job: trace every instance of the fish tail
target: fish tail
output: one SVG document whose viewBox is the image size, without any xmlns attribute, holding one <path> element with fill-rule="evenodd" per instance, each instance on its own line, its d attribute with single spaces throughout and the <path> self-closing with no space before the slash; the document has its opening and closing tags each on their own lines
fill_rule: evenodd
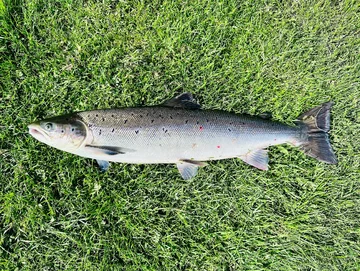
<svg viewBox="0 0 360 271">
<path fill-rule="evenodd" d="M 327 102 L 308 111 L 299 116 L 297 120 L 297 125 L 302 126 L 304 132 L 299 144 L 301 149 L 308 155 L 320 161 L 331 164 L 336 164 L 337 160 L 330 143 L 328 133 L 330 129 L 330 110 L 333 104 L 332 102 Z"/>
</svg>

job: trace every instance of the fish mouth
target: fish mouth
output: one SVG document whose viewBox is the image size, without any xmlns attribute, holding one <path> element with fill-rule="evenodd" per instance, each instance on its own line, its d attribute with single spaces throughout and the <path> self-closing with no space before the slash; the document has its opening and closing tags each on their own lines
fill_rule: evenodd
<svg viewBox="0 0 360 271">
<path fill-rule="evenodd" d="M 30 135 L 31 135 L 36 139 L 40 141 L 45 143 L 48 142 L 49 138 L 49 136 L 40 128 L 39 124 L 35 123 L 31 123 L 33 124 L 29 124 L 28 127 Z"/>
</svg>

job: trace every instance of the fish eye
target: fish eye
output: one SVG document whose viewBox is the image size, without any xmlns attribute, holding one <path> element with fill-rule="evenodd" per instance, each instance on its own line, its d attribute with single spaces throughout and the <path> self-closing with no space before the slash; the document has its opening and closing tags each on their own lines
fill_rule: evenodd
<svg viewBox="0 0 360 271">
<path fill-rule="evenodd" d="M 46 123 L 45 125 L 44 123 L 44 128 L 49 131 L 52 130 L 54 125 L 51 123 Z"/>
</svg>

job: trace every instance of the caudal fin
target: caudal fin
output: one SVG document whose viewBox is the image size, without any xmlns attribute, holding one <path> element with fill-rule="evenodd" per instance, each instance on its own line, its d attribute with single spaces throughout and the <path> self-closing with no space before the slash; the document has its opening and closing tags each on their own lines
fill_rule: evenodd
<svg viewBox="0 0 360 271">
<path fill-rule="evenodd" d="M 300 146 L 305 153 L 310 156 L 326 163 L 332 164 L 336 164 L 337 160 L 335 155 L 330 144 L 329 139 L 328 133 L 330 129 L 330 110 L 333 104 L 332 102 L 327 102 L 306 112 L 298 117 L 298 125 L 305 126 L 305 132 L 308 134 L 304 138 L 300 145 Z"/>
</svg>

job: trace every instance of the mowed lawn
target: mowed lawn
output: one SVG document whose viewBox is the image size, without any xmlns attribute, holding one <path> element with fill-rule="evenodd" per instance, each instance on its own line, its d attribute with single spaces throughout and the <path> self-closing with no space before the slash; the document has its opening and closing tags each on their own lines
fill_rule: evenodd
<svg viewBox="0 0 360 271">
<path fill-rule="evenodd" d="M 0 0 L 0 270 L 360 270 L 360 10 L 358 1 L 282 1 L 278 0 L 230 1 L 155 1 Z M 101 174 L 95 161 L 56 150 L 38 142 L 27 133 L 27 124 L 38 119 L 83 110 L 158 104 L 182 92 L 192 92 L 204 108 L 254 114 L 271 112 L 274 119 L 290 124 L 303 112 L 324 102 L 334 101 L 330 139 L 338 160 L 338 165 L 327 165 L 306 156 L 298 149 L 285 145 L 270 148 L 270 170 L 265 172 L 254 168 L 237 159 L 211 162 L 193 179 L 184 182 L 174 165 L 146 165 L 112 164 L 108 172 Z"/>
</svg>

